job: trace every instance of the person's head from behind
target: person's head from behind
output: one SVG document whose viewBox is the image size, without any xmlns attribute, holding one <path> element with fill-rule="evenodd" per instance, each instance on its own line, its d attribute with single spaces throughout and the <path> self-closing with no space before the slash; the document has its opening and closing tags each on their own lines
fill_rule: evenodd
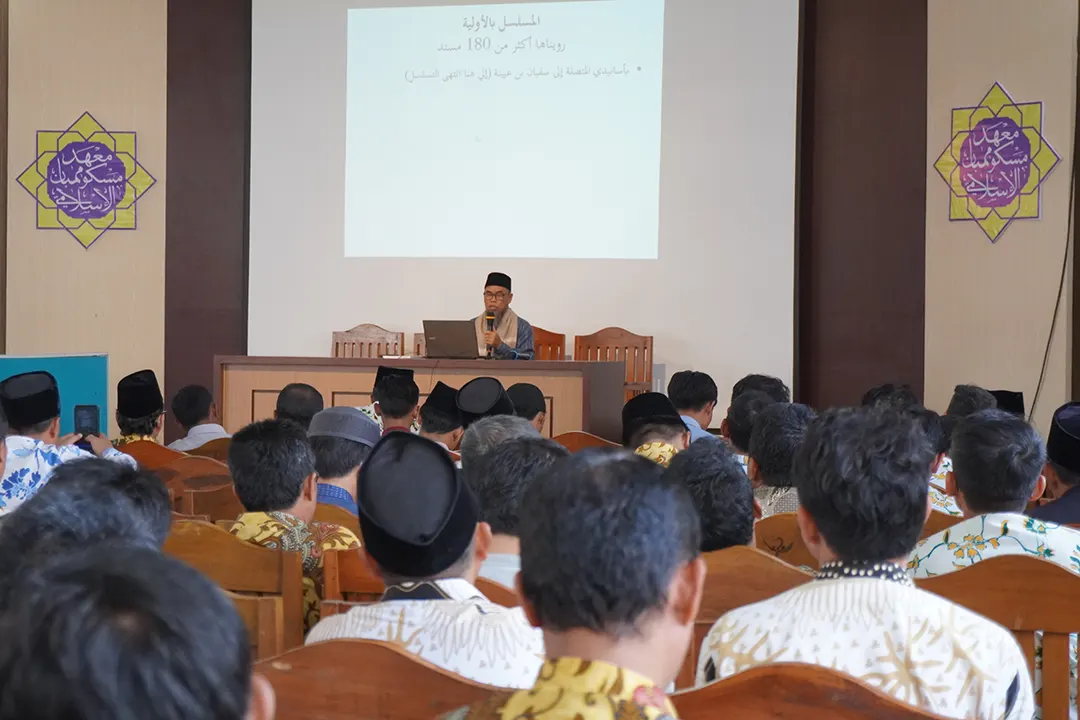
<svg viewBox="0 0 1080 720">
<path fill-rule="evenodd" d="M 701 533 L 697 512 L 686 488 L 666 476 L 663 468 L 623 450 L 589 450 L 563 459 L 534 481 L 525 495 L 526 512 L 520 521 L 521 569 L 517 586 L 531 624 L 542 628 L 548 657 L 568 656 L 610 662 L 613 655 L 634 662 L 628 666 L 662 687 L 673 681 L 685 660 L 702 594 L 706 566 L 700 557 Z"/>
<path fill-rule="evenodd" d="M 1046 460 L 1045 446 L 1037 431 L 1021 417 L 1001 410 L 985 410 L 963 417 L 954 429 L 951 447 L 952 470 L 946 477 L 946 491 L 955 498 L 960 509 L 968 516 L 999 512 L 1023 513 L 1028 503 L 1042 496 L 1046 482 L 1042 475 Z"/>
<path fill-rule="evenodd" d="M 865 393 L 862 399 L 862 405 L 866 407 L 879 408 L 890 408 L 896 410 L 903 410 L 920 404 L 913 388 L 909 385 L 902 383 L 886 383 L 872 388 Z"/>
<path fill-rule="evenodd" d="M 993 394 L 979 386 L 962 384 L 955 387 L 953 395 L 946 411 L 946 415 L 956 418 L 961 418 L 988 409 L 996 409 L 997 401 Z"/>
<path fill-rule="evenodd" d="M 718 399 L 718 389 L 713 379 L 706 373 L 688 370 L 675 373 L 669 382 L 667 389 L 667 395 L 680 414 L 694 419 L 703 428 L 708 428 L 712 423 Z"/>
<path fill-rule="evenodd" d="M 1047 450 L 1047 461 L 1044 471 L 1047 487 L 1047 494 L 1055 500 L 1076 487 L 1080 486 L 1080 403 L 1068 403 L 1055 410 L 1046 444 Z"/>
<path fill-rule="evenodd" d="M 122 435 L 155 438 L 160 434 L 164 424 L 164 399 L 155 373 L 148 369 L 136 372 L 122 378 L 117 384 L 117 399 L 116 422 Z"/>
<path fill-rule="evenodd" d="M 750 482 L 732 453 L 722 443 L 694 442 L 689 449 L 675 456 L 666 471 L 669 478 L 687 488 L 701 521 L 702 537 L 701 552 L 710 552 L 740 545 L 750 545 L 753 541 L 753 528 L 755 517 L 755 503 Z"/>
<path fill-rule="evenodd" d="M 319 481 L 340 486 L 355 496 L 355 483 L 359 469 L 379 440 L 381 433 L 376 423 L 357 409 L 350 407 L 333 407 L 322 411 L 313 418 L 308 433 L 309 440 L 315 460 L 315 468 Z"/>
<path fill-rule="evenodd" d="M 0 620 L 0 683 L 4 688 L 0 720 L 31 718 L 48 720 L 269 720 L 274 714 L 274 693 L 262 676 L 253 677 L 247 631 L 232 601 L 205 577 L 184 563 L 163 554 L 139 548 L 113 546 L 75 549 L 33 568 L 17 582 L 10 607 Z"/>
<path fill-rule="evenodd" d="M 666 395 L 655 392 L 647 392 L 635 396 L 625 403 L 622 412 L 623 436 L 623 446 L 631 450 L 640 450 L 645 446 L 657 443 L 671 446 L 678 450 L 682 450 L 689 446 L 689 432 L 676 407 Z"/>
<path fill-rule="evenodd" d="M 949 448 L 950 439 L 946 432 L 944 418 L 934 411 L 921 406 L 911 406 L 902 411 L 906 414 L 915 419 L 923 431 L 934 454 L 930 469 L 930 475 L 936 473 Z"/>
<path fill-rule="evenodd" d="M 794 483 L 791 473 L 795 455 L 801 446 L 809 425 L 817 414 L 805 404 L 775 403 L 764 408 L 755 419 L 747 448 L 748 452 L 747 474 L 755 487 L 792 487 Z"/>
<path fill-rule="evenodd" d="M 473 423 L 465 430 L 460 446 L 462 467 L 467 468 L 470 463 L 475 463 L 503 443 L 516 438 L 537 438 L 541 436 L 533 425 L 523 418 L 510 415 L 498 415 L 493 417 L 483 418 Z"/>
<path fill-rule="evenodd" d="M 237 497 L 248 512 L 286 512 L 308 523 L 312 520 L 317 502 L 317 475 L 315 469 L 315 458 L 305 429 L 296 423 L 285 420 L 265 420 L 250 424 L 234 435 L 228 451 L 228 463 Z"/>
<path fill-rule="evenodd" d="M 443 448 L 431 441 L 411 433 L 393 432 L 382 439 L 361 468 L 357 485 L 357 504 L 365 554 L 369 565 L 389 585 L 431 580 L 462 578 L 474 583 L 491 541 L 491 528 L 480 520 L 475 499 Z"/>
<path fill-rule="evenodd" d="M 754 391 L 766 393 L 774 402 L 791 402 L 790 390 L 783 381 L 778 378 L 761 374 L 750 374 L 738 381 L 733 387 L 731 397 L 731 404 L 735 402 L 736 398 L 746 392 Z"/>
<path fill-rule="evenodd" d="M 277 399 L 274 418 L 280 420 L 288 420 L 296 423 L 307 430 L 313 417 L 324 408 L 324 401 L 320 392 L 310 385 L 302 383 L 292 383 L 285 386 L 279 394 Z"/>
<path fill-rule="evenodd" d="M 476 498 L 482 520 L 488 523 L 493 534 L 517 537 L 523 496 L 533 481 L 557 461 L 569 455 L 569 450 L 550 440 L 538 437 L 524 437 L 506 441 L 476 462 L 463 467 L 464 479 Z"/>
<path fill-rule="evenodd" d="M 738 396 L 732 404 L 724 424 L 727 438 L 736 452 L 744 455 L 748 454 L 751 435 L 758 416 L 768 407 L 776 403 L 772 396 L 764 392 L 758 391 L 747 391 Z"/>
<path fill-rule="evenodd" d="M 546 411 L 547 407 L 543 393 L 537 386 L 526 383 L 519 383 L 509 387 L 506 392 L 514 406 L 516 415 L 530 422 L 539 432 L 543 430 L 547 415 Z"/>
<path fill-rule="evenodd" d="M 449 450 L 456 451 L 460 445 L 464 429 L 460 411 L 457 406 L 458 390 L 438 381 L 419 411 L 420 435 L 436 442 L 444 444 Z"/>
<path fill-rule="evenodd" d="M 0 406 L 8 426 L 7 434 L 29 437 L 50 444 L 55 443 L 59 436 L 60 397 L 57 382 L 50 373 L 41 371 L 25 373 L 9 377 L 0 383 Z"/>
<path fill-rule="evenodd" d="M 419 398 L 419 388 L 411 375 L 393 373 L 385 376 L 376 383 L 372 396 L 375 403 L 375 412 L 381 416 L 384 427 L 409 427 L 417 417 Z"/>
<path fill-rule="evenodd" d="M 189 431 L 195 426 L 218 422 L 218 414 L 211 392 L 202 385 L 187 385 L 177 392 L 172 401 L 171 406 L 173 416 L 185 431 Z"/>
<path fill-rule="evenodd" d="M 876 563 L 905 561 L 916 544 L 929 512 L 927 471 L 933 458 L 933 451 L 919 422 L 910 415 L 889 410 L 860 408 L 829 410 L 812 422 L 796 458 L 794 470 L 800 505 L 797 515 L 801 533 L 810 551 L 819 562 Z"/>
</svg>

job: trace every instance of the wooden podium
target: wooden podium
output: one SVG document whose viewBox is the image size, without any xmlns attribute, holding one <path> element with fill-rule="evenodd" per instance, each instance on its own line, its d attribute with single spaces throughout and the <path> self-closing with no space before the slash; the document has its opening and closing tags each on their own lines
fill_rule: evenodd
<svg viewBox="0 0 1080 720">
<path fill-rule="evenodd" d="M 297 382 L 310 384 L 322 393 L 326 406 L 363 406 L 371 403 L 370 396 L 378 365 L 413 368 L 423 402 L 433 386 L 440 380 L 458 389 L 474 377 L 487 376 L 498 378 L 506 388 L 518 382 L 532 383 L 544 392 L 548 410 L 544 435 L 550 437 L 569 431 L 582 430 L 616 442 L 621 441 L 621 410 L 624 400 L 624 364 L 618 362 L 531 361 L 474 360 L 316 358 L 217 356 L 215 360 L 214 393 L 223 425 L 232 433 L 253 421 L 272 417 L 278 393 L 287 384 Z"/>
</svg>

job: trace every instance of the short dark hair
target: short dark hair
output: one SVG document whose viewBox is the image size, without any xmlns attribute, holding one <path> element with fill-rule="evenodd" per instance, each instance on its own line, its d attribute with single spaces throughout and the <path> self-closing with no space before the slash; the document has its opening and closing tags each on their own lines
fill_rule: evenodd
<svg viewBox="0 0 1080 720">
<path fill-rule="evenodd" d="M 908 383 L 886 383 L 872 388 L 865 393 L 862 399 L 862 405 L 869 407 L 885 407 L 900 410 L 919 405 L 919 401 L 914 390 Z"/>
<path fill-rule="evenodd" d="M 315 414 L 324 409 L 324 401 L 320 392 L 310 385 L 302 383 L 292 383 L 285 386 L 278 395 L 275 412 L 275 419 L 289 420 L 298 424 L 306 430 L 310 427 L 311 421 Z"/>
<path fill-rule="evenodd" d="M 466 429 L 461 441 L 460 452 L 463 469 L 474 463 L 503 443 L 512 439 L 526 437 L 540 437 L 539 432 L 525 419 L 511 415 L 500 415 L 483 418 L 472 423 Z"/>
<path fill-rule="evenodd" d="M 701 552 L 711 552 L 729 547 L 749 544 L 753 536 L 754 515 L 753 492 L 750 482 L 738 461 L 722 442 L 693 442 L 688 450 L 678 453 L 671 461 L 666 471 L 669 478 L 687 488 L 700 519 L 702 531 Z"/>
<path fill-rule="evenodd" d="M 950 439 L 945 430 L 944 418 L 934 411 L 921 406 L 908 407 L 904 412 L 910 415 L 918 421 L 924 432 L 931 447 L 937 456 L 948 452 Z"/>
<path fill-rule="evenodd" d="M 989 391 L 974 385 L 956 385 L 945 415 L 957 417 L 964 417 L 980 411 L 997 408 L 997 400 Z"/>
<path fill-rule="evenodd" d="M 172 518 L 172 509 L 167 488 L 162 480 L 151 472 L 134 469 L 127 465 L 97 458 L 88 458 L 62 464 L 53 471 L 48 484 L 54 486 L 82 483 L 91 489 L 100 488 L 109 488 L 117 491 L 131 501 L 134 512 L 151 532 L 158 546 L 163 546 L 170 530 Z"/>
<path fill-rule="evenodd" d="M 658 419 L 657 421 L 649 422 L 635 429 L 629 438 L 627 448 L 633 450 L 649 442 L 663 442 L 672 443 L 688 430 L 681 420 L 666 422 Z"/>
<path fill-rule="evenodd" d="M 802 447 L 796 456 L 794 471 L 800 504 L 811 516 L 832 552 L 843 562 L 883 562 L 907 556 L 914 549 L 926 518 L 929 474 L 933 452 L 922 429 L 913 417 L 888 409 L 859 408 L 828 410 L 811 423 Z"/>
<path fill-rule="evenodd" d="M 39 435 L 48 431 L 53 422 L 58 416 L 24 427 L 17 427 L 11 426 L 8 430 L 8 434 L 27 436 Z"/>
<path fill-rule="evenodd" d="M 688 370 L 675 373 L 669 382 L 667 392 L 669 398 L 677 410 L 681 411 L 686 410 L 699 411 L 703 409 L 710 403 L 715 404 L 718 400 L 718 389 L 713 379 L 707 373 L 696 371 Z"/>
<path fill-rule="evenodd" d="M 740 453 L 747 453 L 754 424 L 759 414 L 766 408 L 778 401 L 765 392 L 750 390 L 739 395 L 733 402 L 727 416 L 727 425 L 731 442 Z"/>
<path fill-rule="evenodd" d="M 478 461 L 463 467 L 463 477 L 475 496 L 482 520 L 490 525 L 493 533 L 517 536 L 522 498 L 534 479 L 558 461 L 570 454 L 566 448 L 550 440 L 539 437 L 523 437 L 504 442 Z"/>
<path fill-rule="evenodd" d="M 171 404 L 171 408 L 174 418 L 185 430 L 189 430 L 200 423 L 206 421 L 209 417 L 211 407 L 214 401 L 211 393 L 205 386 L 192 384 L 184 387 L 176 393 Z"/>
<path fill-rule="evenodd" d="M 790 390 L 783 381 L 776 377 L 759 374 L 750 374 L 738 381 L 733 387 L 730 403 L 734 404 L 735 400 L 745 392 L 754 391 L 763 392 L 776 402 L 791 402 Z"/>
<path fill-rule="evenodd" d="M 381 412 L 384 417 L 396 419 L 408 416 L 417 406 L 419 402 L 419 389 L 412 376 L 396 373 L 385 375 L 375 386 L 372 395 L 373 400 L 379 403 Z"/>
<path fill-rule="evenodd" d="M 129 720 L 136 718 L 213 718 L 223 720 L 243 720 L 248 710 L 251 687 L 251 660 L 246 631 L 233 603 L 203 575 L 176 559 L 137 547 L 80 548 L 36 567 L 17 583 L 10 608 L 0 621 L 0 684 L 4 689 L 0 720 L 39 719 Z"/>
<path fill-rule="evenodd" d="M 530 510 L 520 518 L 522 591 L 545 630 L 560 631 L 582 628 L 619 637 L 637 634 L 643 617 L 663 605 L 671 579 L 680 567 L 699 555 L 701 542 L 700 521 L 686 488 L 667 477 L 659 465 L 621 449 L 590 449 L 560 460 L 534 481 L 526 492 L 524 503 Z"/>
<path fill-rule="evenodd" d="M 121 434 L 126 435 L 153 436 L 157 430 L 156 425 L 163 412 L 158 412 L 149 416 L 138 418 L 128 418 L 118 413 L 116 415 L 117 424 Z"/>
<path fill-rule="evenodd" d="M 755 419 L 748 446 L 748 455 L 755 461 L 765 485 L 772 487 L 792 487 L 794 483 L 791 473 L 795 456 L 802 444 L 810 423 L 816 418 L 816 413 L 805 404 L 775 403 L 763 409 Z"/>
<path fill-rule="evenodd" d="M 462 427 L 460 416 L 443 412 L 425 403 L 419 410 L 420 425 L 423 432 L 438 435 L 444 435 Z"/>
<path fill-rule="evenodd" d="M 344 477 L 356 471 L 366 460 L 370 453 L 372 448 L 357 442 L 343 438 L 328 436 L 317 436 L 308 438 L 314 455 L 315 471 L 320 477 L 330 479 Z"/>
<path fill-rule="evenodd" d="M 952 468 L 958 489 L 970 509 L 977 513 L 1008 512 L 1023 513 L 1046 463 L 1046 448 L 1037 431 L 1021 417 L 999 410 L 984 410 L 961 418 L 953 433 L 951 451 Z"/>
<path fill-rule="evenodd" d="M 228 463 L 237 496 L 248 512 L 266 512 L 288 510 L 299 500 L 305 479 L 315 472 L 315 458 L 305 430 L 294 422 L 283 420 L 263 420 L 249 425 L 234 435 L 228 451 Z"/>
</svg>

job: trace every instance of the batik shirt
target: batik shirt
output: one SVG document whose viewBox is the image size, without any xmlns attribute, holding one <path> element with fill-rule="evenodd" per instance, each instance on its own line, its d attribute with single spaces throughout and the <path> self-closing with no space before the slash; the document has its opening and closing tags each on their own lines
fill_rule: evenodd
<svg viewBox="0 0 1080 720">
<path fill-rule="evenodd" d="M 668 466 L 670 462 L 679 451 L 676 447 L 664 442 L 655 442 L 642 445 L 635 450 L 635 454 L 646 458 L 664 467 Z"/>
<path fill-rule="evenodd" d="M 825 564 L 815 580 L 770 599 L 728 612 L 712 627 L 702 646 L 697 673 L 698 685 L 724 678 L 753 667 L 780 662 L 803 662 L 841 671 L 906 703 L 951 718 L 990 718 L 1010 720 L 1031 720 L 1035 708 L 1031 680 L 1023 653 L 1013 635 L 1002 627 L 939 596 L 917 589 L 901 567 L 886 563 L 856 567 Z"/>
<path fill-rule="evenodd" d="M 356 549 L 361 547 L 360 541 L 351 530 L 332 523 L 313 522 L 309 524 L 290 514 L 276 511 L 267 513 L 261 512 L 251 512 L 240 515 L 230 531 L 241 539 L 267 548 L 300 552 L 303 558 L 303 572 L 305 629 L 312 627 L 319 620 L 319 604 L 322 593 L 323 571 L 323 552 Z"/>
<path fill-rule="evenodd" d="M 1080 533 L 1070 528 L 1011 513 L 994 513 L 968 518 L 942 532 L 922 540 L 914 550 L 908 564 L 908 572 L 916 579 L 946 574 L 969 566 L 989 557 L 1005 555 L 1024 555 L 1049 561 L 1080 575 Z M 1070 638 L 1072 649 L 1070 691 L 1072 699 L 1072 717 L 1076 717 L 1077 671 L 1077 637 L 1074 633 Z M 1036 664 L 1034 688 L 1037 695 L 1042 691 L 1041 674 L 1042 652 L 1041 637 L 1036 635 Z"/>
<path fill-rule="evenodd" d="M 646 677 L 630 670 L 602 662 L 565 658 L 545 661 L 534 684 L 529 689 L 514 693 L 498 694 L 471 707 L 460 709 L 445 716 L 444 720 L 513 720 L 519 718 L 529 718 L 537 720 L 677 720 L 676 711 L 665 693 Z"/>
<path fill-rule="evenodd" d="M 793 487 L 779 487 L 763 486 L 754 490 L 754 495 L 762 509 L 762 518 L 777 514 L 795 512 L 799 506 L 797 490 Z"/>
<path fill-rule="evenodd" d="M 377 603 L 355 607 L 345 613 L 324 619 L 312 629 L 306 640 L 307 644 L 336 639 L 354 639 L 377 640 L 393 644 L 439 667 L 477 682 L 498 687 L 527 688 L 532 686 L 543 662 L 544 650 L 542 633 L 530 626 L 521 608 L 505 608 L 490 601 L 465 579 L 445 579 L 435 581 L 388 588 L 383 600 Z"/>
<path fill-rule="evenodd" d="M 124 435 L 113 441 L 113 445 L 118 448 L 124 445 L 136 442 L 146 442 L 157 443 L 157 439 L 153 436 L 149 435 L 132 434 L 130 435 Z"/>
<path fill-rule="evenodd" d="M 946 477 L 952 468 L 951 458 L 944 456 L 941 462 L 931 477 L 929 491 L 930 503 L 934 510 L 958 517 L 963 514 L 953 498 L 946 494 Z"/>
<path fill-rule="evenodd" d="M 38 492 L 48 481 L 54 469 L 61 464 L 74 460 L 94 458 L 96 456 L 73 445 L 64 446 L 52 445 L 24 436 L 11 436 L 6 439 L 7 454 L 4 475 L 0 483 L 0 516 L 12 511 Z M 110 449 L 102 456 L 106 459 L 125 464 L 137 469 L 137 463 L 133 458 L 115 449 Z"/>
<path fill-rule="evenodd" d="M 375 412 L 374 407 L 374 403 L 364 406 L 355 408 L 368 417 L 376 422 L 381 433 L 384 429 L 382 417 Z M 412 433 L 417 434 L 420 432 L 419 420 L 414 420 L 411 425 L 410 429 Z"/>
</svg>

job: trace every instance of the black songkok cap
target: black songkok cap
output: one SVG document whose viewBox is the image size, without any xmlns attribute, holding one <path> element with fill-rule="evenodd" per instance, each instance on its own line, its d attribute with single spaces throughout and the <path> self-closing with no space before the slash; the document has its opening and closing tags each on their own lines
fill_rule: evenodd
<svg viewBox="0 0 1080 720">
<path fill-rule="evenodd" d="M 410 368 L 406 368 L 385 366 L 379 366 L 377 372 L 374 383 L 375 387 L 384 379 L 389 376 L 394 375 L 406 376 L 412 380 L 414 377 L 414 370 Z"/>
<path fill-rule="evenodd" d="M 511 284 L 511 278 L 506 274 L 498 272 L 493 272 L 488 275 L 485 285 L 485 287 L 495 286 L 504 288 L 508 291 L 512 291 Z"/>
<path fill-rule="evenodd" d="M 1011 391 L 1007 390 L 995 390 L 990 392 L 997 399 L 997 408 L 1004 411 L 1023 417 L 1026 413 L 1024 396 L 1022 392 Z"/>
<path fill-rule="evenodd" d="M 458 390 L 440 381 L 439 380 L 429 394 L 424 406 L 432 409 L 451 418 L 459 418 L 460 413 L 457 404 Z"/>
<path fill-rule="evenodd" d="M 633 397 L 624 406 L 622 412 L 623 436 L 623 444 L 628 443 L 632 435 L 643 426 L 651 423 L 677 425 L 686 426 L 670 399 L 665 394 L 654 392 L 647 392 Z"/>
<path fill-rule="evenodd" d="M 541 412 L 546 410 L 546 403 L 543 393 L 537 386 L 527 383 L 518 383 L 508 388 L 506 392 L 514 406 L 518 415 L 531 419 Z"/>
<path fill-rule="evenodd" d="M 60 399 L 58 387 L 54 376 L 47 372 L 40 371 L 20 374 L 9 377 L 0 384 L 0 405 L 11 429 L 23 429 L 60 416 Z"/>
<path fill-rule="evenodd" d="M 164 400 L 155 373 L 151 370 L 147 369 L 130 374 L 119 381 L 117 388 L 117 412 L 122 416 L 129 419 L 139 419 L 149 417 L 164 411 Z"/>
<path fill-rule="evenodd" d="M 1055 412 L 1047 441 L 1047 452 L 1049 460 L 1076 473 L 1080 473 L 1080 403 L 1074 402 L 1063 405 Z"/>
<path fill-rule="evenodd" d="M 357 486 L 357 503 L 363 540 L 366 549 L 382 569 L 389 573 L 412 579 L 427 579 L 444 571 L 460 559 L 472 543 L 479 517 L 477 505 L 469 489 L 461 479 L 448 453 L 438 444 L 410 433 L 390 433 L 379 442 L 360 469 Z"/>
<path fill-rule="evenodd" d="M 467 428 L 472 423 L 482 418 L 500 415 L 513 415 L 515 411 L 514 404 L 508 396 L 500 381 L 491 377 L 479 377 L 468 382 L 458 391 L 457 400 L 457 406 L 460 411 L 463 426 Z"/>
</svg>

